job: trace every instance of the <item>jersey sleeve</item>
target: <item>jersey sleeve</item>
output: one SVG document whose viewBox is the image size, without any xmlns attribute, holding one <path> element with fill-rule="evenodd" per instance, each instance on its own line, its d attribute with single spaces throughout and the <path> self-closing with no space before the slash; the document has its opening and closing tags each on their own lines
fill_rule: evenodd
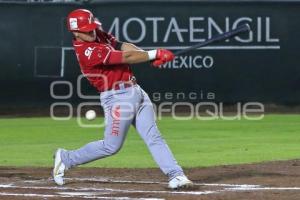
<svg viewBox="0 0 300 200">
<path fill-rule="evenodd" d="M 81 59 L 86 67 L 91 67 L 99 65 L 108 65 L 121 64 L 122 62 L 122 52 L 120 51 L 115 50 L 111 50 L 108 46 L 104 45 L 91 45 L 87 46 L 82 54 Z"/>
<path fill-rule="evenodd" d="M 92 44 L 86 46 L 81 55 L 81 59 L 85 66 L 88 67 L 93 67 L 93 66 L 106 64 L 109 58 L 111 53 L 111 49 L 105 45 L 102 45 Z"/>
</svg>

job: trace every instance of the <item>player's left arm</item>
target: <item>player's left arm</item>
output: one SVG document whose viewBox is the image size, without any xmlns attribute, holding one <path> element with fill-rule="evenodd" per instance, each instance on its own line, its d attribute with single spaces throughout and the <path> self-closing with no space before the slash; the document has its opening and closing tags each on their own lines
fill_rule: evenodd
<svg viewBox="0 0 300 200">
<path fill-rule="evenodd" d="M 144 50 L 131 43 L 116 41 L 116 47 L 117 47 L 119 51 L 123 51 L 125 53 L 130 53 L 130 51 L 136 51 L 145 52 Z M 150 60 L 152 65 L 156 67 L 158 67 L 168 61 L 164 60 L 160 58 L 162 57 L 161 56 L 157 56 L 154 60 Z M 172 59 L 168 60 L 169 61 L 172 60 L 173 60 L 174 56 Z"/>
<path fill-rule="evenodd" d="M 130 51 L 135 50 L 144 51 L 144 50 L 131 43 L 123 42 L 119 42 L 118 40 L 118 43 L 121 43 L 120 48 L 121 51 Z"/>
<path fill-rule="evenodd" d="M 120 43 L 119 40 L 117 43 L 119 47 L 119 50 L 122 51 L 132 51 L 136 50 L 140 51 L 144 51 L 144 50 L 131 43 L 124 42 Z M 150 63 L 151 61 L 151 65 L 158 67 L 160 65 L 164 63 L 164 62 L 154 59 L 156 60 L 151 60 Z"/>
<path fill-rule="evenodd" d="M 103 31 L 101 26 L 100 25 L 96 31 L 97 35 L 99 35 L 103 34 L 108 40 L 115 49 L 119 51 L 136 51 L 136 50 L 140 51 L 144 51 L 144 50 L 131 43 L 125 42 L 120 41 L 111 34 Z"/>
<path fill-rule="evenodd" d="M 133 44 L 132 43 L 122 42 L 118 40 L 112 35 L 108 33 L 104 32 L 99 32 L 101 35 L 101 33 L 105 35 L 105 37 L 109 40 L 110 44 L 114 47 L 116 51 L 112 53 L 109 60 L 108 59 L 108 63 L 112 64 L 119 63 L 120 61 L 120 55 L 122 55 L 122 58 L 121 63 L 125 63 L 132 64 L 143 62 L 150 60 L 153 66 L 158 67 L 162 64 L 163 64 L 174 59 L 174 55 L 170 51 L 162 49 L 159 49 L 147 52 Z M 123 53 L 122 54 L 118 53 L 118 51 Z M 151 55 L 148 54 L 150 53 Z"/>
<path fill-rule="evenodd" d="M 122 51 L 134 51 L 138 50 L 139 51 L 144 51 L 144 50 L 131 43 L 127 43 L 125 42 L 119 43 L 121 42 L 117 41 L 118 47 L 119 45 L 119 50 Z M 151 60 L 151 64 L 156 67 L 158 67 L 166 62 L 159 59 L 153 59 L 155 60 Z"/>
</svg>

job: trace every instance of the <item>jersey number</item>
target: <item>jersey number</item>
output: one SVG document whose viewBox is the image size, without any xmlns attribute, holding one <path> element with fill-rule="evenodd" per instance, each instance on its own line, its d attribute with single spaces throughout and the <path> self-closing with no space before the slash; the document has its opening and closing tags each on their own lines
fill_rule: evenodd
<svg viewBox="0 0 300 200">
<path fill-rule="evenodd" d="M 85 56 L 87 56 L 89 60 L 91 56 L 93 51 L 95 48 L 94 46 L 94 48 L 88 47 L 85 51 L 84 55 L 85 53 Z"/>
</svg>

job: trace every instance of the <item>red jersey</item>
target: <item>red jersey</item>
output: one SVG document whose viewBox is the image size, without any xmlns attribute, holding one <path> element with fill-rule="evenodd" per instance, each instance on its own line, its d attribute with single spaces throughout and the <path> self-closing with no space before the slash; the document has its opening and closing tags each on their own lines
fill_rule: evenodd
<svg viewBox="0 0 300 200">
<path fill-rule="evenodd" d="M 132 71 L 128 64 L 114 64 L 112 65 L 108 64 L 108 60 L 112 51 L 116 51 L 115 50 L 117 43 L 115 37 L 111 35 L 104 32 L 97 31 L 97 38 L 95 42 L 82 42 L 74 40 L 73 43 L 78 61 L 82 72 L 91 84 L 100 92 L 112 89 L 115 82 L 129 81 L 133 75 Z"/>
</svg>

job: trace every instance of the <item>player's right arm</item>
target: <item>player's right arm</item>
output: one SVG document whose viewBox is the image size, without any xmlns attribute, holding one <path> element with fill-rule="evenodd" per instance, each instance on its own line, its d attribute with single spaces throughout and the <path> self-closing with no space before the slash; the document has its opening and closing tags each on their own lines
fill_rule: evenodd
<svg viewBox="0 0 300 200">
<path fill-rule="evenodd" d="M 110 52 L 109 54 L 110 54 L 107 60 L 107 64 L 111 65 L 118 64 L 132 64 L 141 63 L 149 61 L 153 61 L 152 64 L 153 66 L 158 67 L 161 65 L 174 59 L 174 57 L 173 53 L 165 49 L 160 49 L 148 51 L 145 51 L 131 43 L 123 42 L 118 41 L 114 36 L 108 33 L 104 32 L 103 31 L 101 27 L 99 27 L 96 32 L 99 37 L 103 37 L 107 39 L 111 45 L 115 48 L 115 50 Z"/>
<path fill-rule="evenodd" d="M 142 50 L 138 50 L 120 51 L 112 51 L 111 54 L 110 58 L 108 61 L 109 64 L 117 64 L 121 63 L 132 64 L 141 63 L 154 60 L 156 61 L 160 61 L 160 65 L 166 62 L 168 62 L 174 59 L 174 57 L 175 57 L 173 53 L 165 49 L 157 49 L 155 50 L 146 51 Z"/>
<path fill-rule="evenodd" d="M 131 43 L 117 41 L 117 50 L 122 51 L 122 63 L 132 64 L 144 62 L 151 60 L 151 55 L 147 52 Z"/>
<path fill-rule="evenodd" d="M 149 51 L 145 51 L 133 44 L 132 43 L 122 42 L 121 49 L 121 51 L 123 51 L 125 56 L 128 56 L 129 62 L 127 63 L 132 64 L 131 61 L 131 60 L 135 61 L 135 56 L 133 55 L 135 51 L 139 51 L 146 52 L 148 55 L 148 60 L 141 62 L 145 62 L 150 60 L 153 66 L 157 67 L 161 65 L 174 59 L 174 57 L 173 53 L 169 51 L 164 49 L 160 49 Z"/>
<path fill-rule="evenodd" d="M 122 41 L 121 49 L 120 47 L 121 51 L 126 51 L 137 50 L 144 51 L 144 50 L 131 43 L 123 42 Z"/>
<path fill-rule="evenodd" d="M 152 54 L 156 54 L 155 59 L 151 59 L 151 51 L 149 51 L 147 52 L 148 54 L 149 60 L 153 62 L 150 63 L 155 67 L 159 67 L 161 65 L 174 59 L 175 55 L 174 57 L 173 53 L 167 50 L 163 49 L 160 49 L 156 50 L 151 50 L 156 52 Z M 140 48 L 135 45 L 131 43 L 122 42 L 121 47 L 120 46 L 121 51 L 126 52 L 132 53 L 130 52 L 132 51 L 141 51 L 146 52 Z"/>
<path fill-rule="evenodd" d="M 160 65 L 166 62 L 170 61 L 174 59 L 173 53 L 167 50 L 163 49 L 149 50 L 151 51 L 136 50 L 122 51 L 114 50 L 105 45 L 87 45 L 83 50 L 80 57 L 85 66 L 90 67 L 98 65 L 104 65 L 127 64 L 132 64 L 141 63 L 153 60 L 155 60 L 155 62 L 160 61 L 159 63 Z"/>
<path fill-rule="evenodd" d="M 113 42 L 116 42 L 118 47 L 120 48 L 116 48 L 122 52 L 112 52 L 112 56 L 111 54 L 112 59 L 110 60 L 112 64 L 119 64 L 119 62 L 129 64 L 133 64 L 145 62 L 155 60 L 160 60 L 160 64 L 170 61 L 174 59 L 174 57 L 173 53 L 169 51 L 164 49 L 160 49 L 148 51 L 144 51 L 144 50 L 131 43 L 124 42 L 120 42 L 116 40 Z M 116 55 L 113 54 L 122 54 L 122 62 L 121 60 L 112 58 Z M 115 56 L 118 57 L 118 55 Z"/>
</svg>

